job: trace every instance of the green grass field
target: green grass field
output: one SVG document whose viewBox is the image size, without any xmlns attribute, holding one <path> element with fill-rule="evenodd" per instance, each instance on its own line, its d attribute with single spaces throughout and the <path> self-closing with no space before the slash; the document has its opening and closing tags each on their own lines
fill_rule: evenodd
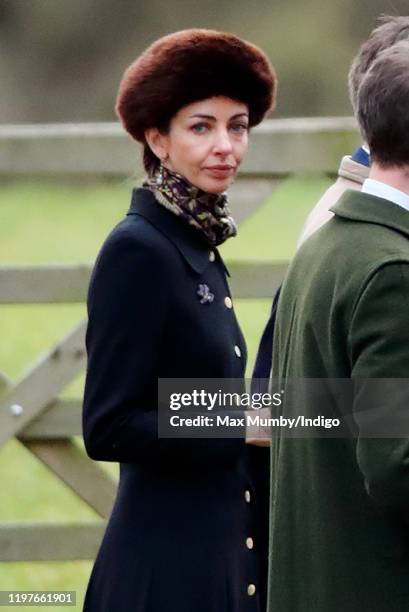
<svg viewBox="0 0 409 612">
<path fill-rule="evenodd" d="M 0 192 L 0 265 L 17 264 L 92 262 L 104 238 L 115 223 L 119 221 L 129 207 L 130 182 L 66 185 L 50 181 L 3 183 Z M 17 442 L 11 441 L 0 449 L 0 479 L 1 487 L 0 522 L 36 521 L 73 522 L 95 520 L 96 514 L 54 477 Z M 307 213 L 329 182 L 326 178 L 301 177 L 289 179 L 277 189 L 258 212 L 241 226 L 238 236 L 224 245 L 221 250 L 225 260 L 285 260 L 291 257 L 300 228 Z M 85 305 L 1 306 L 0 370 L 14 380 L 19 377 L 42 352 L 46 350 L 85 315 Z M 77 610 L 81 610 L 84 591 L 92 566 L 91 562 L 21 562 L 0 564 L 0 590 L 77 590 Z M 248 344 L 249 353 L 248 374 L 252 367 L 257 344 L 271 305 L 268 300 L 236 300 L 235 308 Z M 64 396 L 78 396 L 82 392 L 83 376 L 65 389 Z M 234 216 L 234 202 L 230 204 Z M 109 467 L 116 473 L 116 466 Z"/>
</svg>

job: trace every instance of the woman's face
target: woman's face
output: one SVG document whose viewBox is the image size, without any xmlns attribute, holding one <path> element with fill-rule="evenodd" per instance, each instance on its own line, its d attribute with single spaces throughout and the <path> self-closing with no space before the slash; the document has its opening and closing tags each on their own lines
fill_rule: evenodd
<svg viewBox="0 0 409 612">
<path fill-rule="evenodd" d="M 164 166 L 181 174 L 194 185 L 209 193 L 220 193 L 226 190 L 233 181 L 248 146 L 248 126 L 249 118 L 247 105 L 226 97 L 217 96 L 183 106 L 171 120 L 168 134 L 160 134 L 156 129 L 148 130 L 146 135 L 148 142 L 155 154 L 163 160 Z"/>
</svg>

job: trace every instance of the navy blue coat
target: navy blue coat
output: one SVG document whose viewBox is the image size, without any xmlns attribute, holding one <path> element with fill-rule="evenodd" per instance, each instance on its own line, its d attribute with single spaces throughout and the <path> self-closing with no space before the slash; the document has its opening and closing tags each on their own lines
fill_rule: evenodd
<svg viewBox="0 0 409 612">
<path fill-rule="evenodd" d="M 111 232 L 99 253 L 91 279 L 88 298 L 89 321 L 86 340 L 88 360 L 83 413 L 83 431 L 86 450 L 93 460 L 120 461 L 120 482 L 114 506 L 89 582 L 84 607 L 85 612 L 264 612 L 266 591 L 267 507 L 264 465 L 269 450 L 245 445 L 243 439 L 162 439 L 157 434 L 157 378 L 239 378 L 244 375 L 246 360 L 245 343 L 233 310 L 225 305 L 225 297 L 230 295 L 224 265 L 217 250 L 210 249 L 198 231 L 158 204 L 150 190 L 135 189 L 129 214 Z M 198 284 L 207 284 L 214 296 L 214 302 L 202 304 L 197 293 Z"/>
</svg>

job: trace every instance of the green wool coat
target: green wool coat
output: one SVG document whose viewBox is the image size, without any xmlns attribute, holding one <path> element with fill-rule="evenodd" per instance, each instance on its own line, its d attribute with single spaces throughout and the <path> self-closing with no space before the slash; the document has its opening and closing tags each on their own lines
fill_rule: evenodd
<svg viewBox="0 0 409 612">
<path fill-rule="evenodd" d="M 351 394 L 351 409 L 356 430 L 354 437 L 291 439 L 281 430 L 273 434 L 272 463 L 269 586 L 269 612 L 401 612 L 409 609 L 409 438 L 364 438 L 359 413 L 361 395 Z M 358 192 L 347 191 L 332 209 L 336 215 L 303 245 L 292 262 L 284 283 L 280 299 L 274 338 L 273 377 L 354 379 L 409 378 L 409 212 L 389 201 Z M 385 414 L 392 414 L 404 405 L 409 412 L 409 394 L 401 389 L 395 395 L 392 388 L 382 406 Z M 337 401 L 329 389 L 327 400 L 338 410 Z"/>
</svg>

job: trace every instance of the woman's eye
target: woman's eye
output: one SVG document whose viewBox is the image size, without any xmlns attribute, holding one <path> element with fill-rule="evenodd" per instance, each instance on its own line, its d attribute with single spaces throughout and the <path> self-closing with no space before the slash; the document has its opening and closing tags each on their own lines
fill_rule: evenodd
<svg viewBox="0 0 409 612">
<path fill-rule="evenodd" d="M 207 124 L 203 123 L 200 123 L 193 125 L 191 129 L 196 133 L 198 134 L 202 134 L 206 132 L 208 128 Z"/>
<path fill-rule="evenodd" d="M 237 133 L 243 133 L 248 131 L 248 128 L 247 124 L 241 123 L 234 123 L 236 124 L 232 124 L 230 129 L 234 132 Z"/>
</svg>

